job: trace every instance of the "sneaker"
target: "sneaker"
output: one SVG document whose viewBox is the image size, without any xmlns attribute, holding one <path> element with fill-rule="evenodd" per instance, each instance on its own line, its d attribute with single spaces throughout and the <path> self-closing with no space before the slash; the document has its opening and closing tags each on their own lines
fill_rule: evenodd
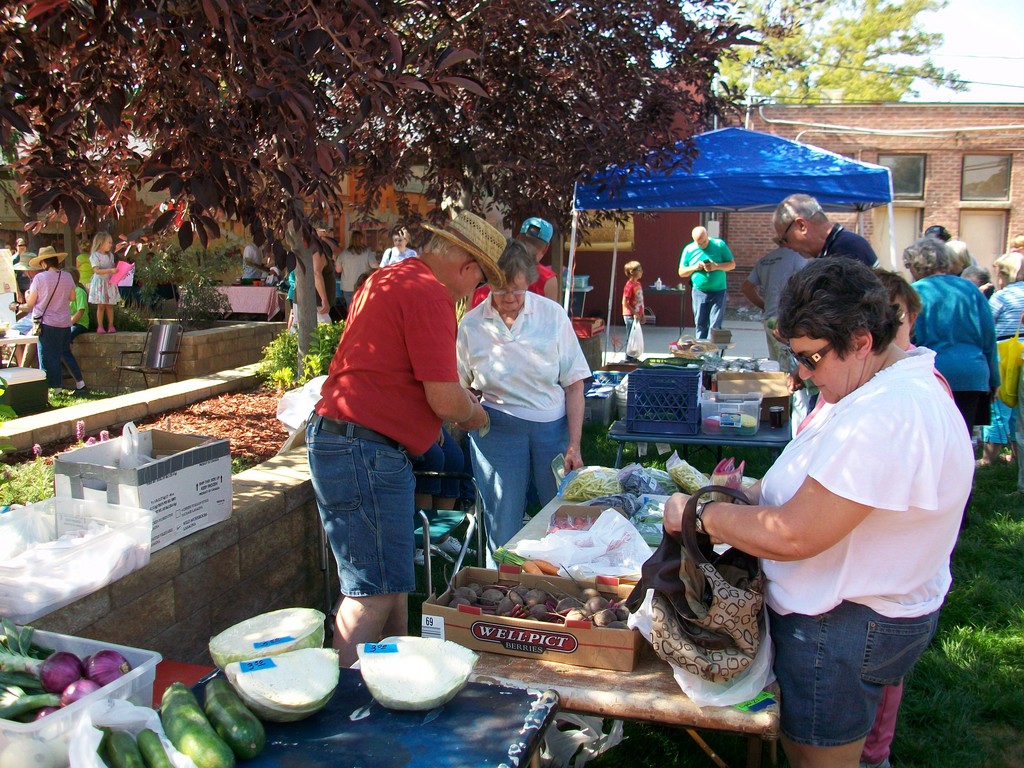
<svg viewBox="0 0 1024 768">
<path fill-rule="evenodd" d="M 112 334 L 117 332 L 116 328 L 114 326 L 110 326 L 107 331 L 107 333 L 111 333 Z"/>
<path fill-rule="evenodd" d="M 460 554 L 462 547 L 461 543 L 456 539 L 452 537 L 448 537 L 436 546 L 437 550 L 444 555 L 450 556 L 452 559 L 456 559 Z"/>
<path fill-rule="evenodd" d="M 424 554 L 422 548 L 416 548 L 414 556 L 414 565 L 423 566 L 424 564 Z"/>
<path fill-rule="evenodd" d="M 102 334 L 106 333 L 106 330 L 102 327 L 97 327 L 96 333 L 98 334 Z"/>
</svg>

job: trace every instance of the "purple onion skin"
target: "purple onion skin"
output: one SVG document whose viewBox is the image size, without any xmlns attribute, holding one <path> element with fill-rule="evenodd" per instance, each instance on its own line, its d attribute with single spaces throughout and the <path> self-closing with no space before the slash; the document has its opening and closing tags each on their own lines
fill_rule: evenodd
<svg viewBox="0 0 1024 768">
<path fill-rule="evenodd" d="M 119 652 L 111 650 L 102 650 L 87 658 L 85 665 L 85 677 L 103 686 L 108 684 L 119 678 L 131 670 L 131 665 Z"/>
<path fill-rule="evenodd" d="M 62 693 L 70 685 L 83 677 L 85 670 L 80 659 L 72 653 L 59 651 L 52 654 L 43 661 L 39 668 L 39 679 L 44 690 L 50 693 Z"/>
<path fill-rule="evenodd" d="M 62 707 L 67 706 L 95 691 L 99 690 L 102 686 L 95 682 L 86 678 L 82 678 L 70 684 L 62 693 L 60 700 Z"/>
<path fill-rule="evenodd" d="M 34 719 L 37 721 L 50 714 L 60 711 L 60 707 L 44 707 L 37 711 Z"/>
</svg>

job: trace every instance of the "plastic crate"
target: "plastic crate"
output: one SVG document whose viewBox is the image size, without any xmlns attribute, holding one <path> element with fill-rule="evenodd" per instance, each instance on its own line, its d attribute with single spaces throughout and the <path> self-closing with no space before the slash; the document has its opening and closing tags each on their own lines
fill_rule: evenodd
<svg viewBox="0 0 1024 768">
<path fill-rule="evenodd" d="M 121 699 L 146 707 L 151 706 L 157 665 L 163 657 L 156 652 L 38 630 L 33 635 L 33 641 L 40 646 L 71 652 L 83 659 L 105 648 L 120 652 L 132 666 L 131 670 L 120 678 L 75 702 L 37 721 L 26 724 L 0 718 L 0 756 L 14 760 L 8 765 L 31 766 L 40 765 L 65 766 L 68 761 L 68 744 L 75 727 L 86 711 L 95 704 L 106 701 Z"/>
<path fill-rule="evenodd" d="M 626 431 L 672 435 L 696 435 L 699 427 L 699 392 L 701 380 L 701 369 L 697 366 L 673 368 L 667 367 L 661 368 L 640 368 L 630 374 L 628 380 L 626 423 Z"/>
<path fill-rule="evenodd" d="M 762 397 L 760 393 L 730 395 L 717 392 L 704 392 L 701 398 L 701 433 L 714 434 L 752 436 L 758 432 L 760 421 L 760 413 Z"/>
</svg>

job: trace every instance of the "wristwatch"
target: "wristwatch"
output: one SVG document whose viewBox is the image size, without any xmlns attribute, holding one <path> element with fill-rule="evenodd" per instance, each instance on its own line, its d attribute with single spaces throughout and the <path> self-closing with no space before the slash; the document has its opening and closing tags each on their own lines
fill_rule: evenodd
<svg viewBox="0 0 1024 768">
<path fill-rule="evenodd" d="M 695 529 L 697 533 L 707 535 L 703 523 L 703 515 L 705 507 L 708 504 L 713 500 L 708 500 L 701 501 L 696 505 L 695 516 Z"/>
</svg>

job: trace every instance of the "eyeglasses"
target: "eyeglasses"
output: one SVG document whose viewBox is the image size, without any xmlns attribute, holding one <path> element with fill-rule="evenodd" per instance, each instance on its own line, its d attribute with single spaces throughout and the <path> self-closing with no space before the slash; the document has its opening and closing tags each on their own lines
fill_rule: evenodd
<svg viewBox="0 0 1024 768">
<path fill-rule="evenodd" d="M 491 294 L 497 297 L 502 298 L 510 296 L 519 297 L 525 296 L 529 291 L 526 289 L 504 289 L 496 290 L 492 289 Z"/>
<path fill-rule="evenodd" d="M 833 345 L 829 343 L 818 351 L 810 354 L 796 352 L 789 346 L 789 351 L 797 362 L 812 372 L 815 370 L 817 365 L 829 351 L 831 351 Z"/>
<path fill-rule="evenodd" d="M 790 230 L 797 220 L 795 217 L 787 226 L 782 235 L 772 239 L 778 246 L 782 247 L 786 246 L 786 244 Z"/>
</svg>

